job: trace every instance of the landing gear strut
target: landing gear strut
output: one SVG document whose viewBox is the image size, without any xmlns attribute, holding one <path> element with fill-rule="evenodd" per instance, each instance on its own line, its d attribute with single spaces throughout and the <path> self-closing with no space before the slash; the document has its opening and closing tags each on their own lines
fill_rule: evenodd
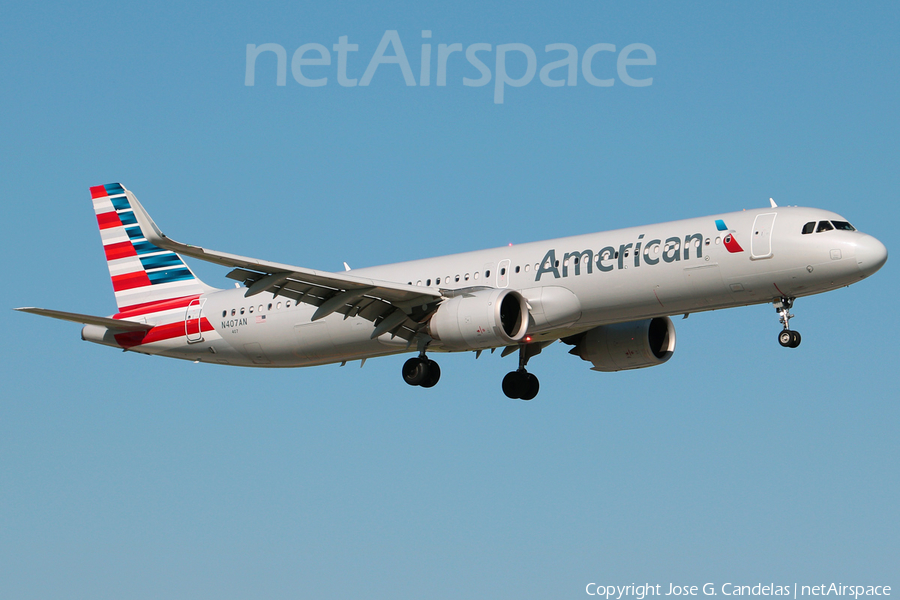
<svg viewBox="0 0 900 600">
<path fill-rule="evenodd" d="M 525 368 L 530 357 L 535 355 L 541 351 L 542 347 L 538 343 L 533 346 L 526 344 L 519 345 L 519 368 L 507 374 L 502 381 L 502 388 L 505 395 L 510 398 L 514 399 L 531 400 L 539 393 L 539 379 L 534 375 L 527 372 Z"/>
<path fill-rule="evenodd" d="M 778 335 L 779 344 L 784 347 L 795 348 L 799 346 L 801 342 L 801 336 L 799 332 L 790 330 L 789 321 L 794 315 L 790 313 L 795 298 L 789 298 L 783 297 L 773 302 L 775 308 L 779 315 L 779 322 L 783 324 L 783 329 Z"/>
<path fill-rule="evenodd" d="M 418 345 L 419 355 L 406 361 L 403 366 L 402 371 L 402 375 L 405 382 L 410 385 L 428 388 L 432 387 L 438 383 L 441 373 L 438 363 L 428 358 L 425 353 L 428 343 L 432 340 L 428 339 L 418 339 Z"/>
</svg>

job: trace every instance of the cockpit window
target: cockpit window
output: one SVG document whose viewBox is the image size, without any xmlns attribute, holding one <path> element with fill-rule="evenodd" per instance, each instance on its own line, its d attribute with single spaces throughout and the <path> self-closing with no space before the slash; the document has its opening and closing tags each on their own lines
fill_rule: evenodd
<svg viewBox="0 0 900 600">
<path fill-rule="evenodd" d="M 850 231 L 856 231 L 854 227 L 848 222 L 844 221 L 832 221 L 832 223 L 837 230 Z"/>
<path fill-rule="evenodd" d="M 816 231 L 819 232 L 829 231 L 835 229 L 829 221 L 820 221 Z"/>
<path fill-rule="evenodd" d="M 816 223 L 814 220 L 813 222 L 809 222 L 804 225 L 802 229 L 802 234 L 810 234 L 814 232 L 815 230 Z"/>
</svg>

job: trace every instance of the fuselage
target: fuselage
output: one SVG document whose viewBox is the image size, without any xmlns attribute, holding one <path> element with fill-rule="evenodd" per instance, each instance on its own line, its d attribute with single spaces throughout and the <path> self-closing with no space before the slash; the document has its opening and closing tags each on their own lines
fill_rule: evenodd
<svg viewBox="0 0 900 600">
<path fill-rule="evenodd" d="M 571 336 L 601 325 L 770 302 L 775 299 L 806 296 L 849 285 L 875 272 L 886 260 L 886 249 L 877 239 L 853 229 L 841 215 L 815 208 L 773 207 L 569 237 L 353 270 L 354 275 L 436 289 L 447 295 L 483 288 L 507 288 L 519 291 L 529 303 L 529 340 L 544 341 Z M 156 325 L 147 335 L 138 337 L 113 333 L 98 325 L 85 326 L 83 339 L 145 353 L 219 364 L 264 367 L 295 367 L 347 361 L 417 350 L 407 340 L 386 334 L 371 340 L 372 322 L 336 313 L 312 322 L 316 307 L 267 292 L 247 297 L 247 287 L 212 291 L 151 308 L 151 312 L 132 311 L 114 316 Z M 428 348 L 432 351 L 446 350 L 437 339 Z"/>
</svg>

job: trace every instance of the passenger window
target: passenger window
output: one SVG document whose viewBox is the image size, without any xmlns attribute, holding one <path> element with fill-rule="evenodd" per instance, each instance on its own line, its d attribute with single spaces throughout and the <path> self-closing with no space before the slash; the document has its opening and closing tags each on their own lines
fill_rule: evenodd
<svg viewBox="0 0 900 600">
<path fill-rule="evenodd" d="M 526 264 L 524 268 L 525 272 L 529 272 L 530 268 L 530 264 Z"/>
<path fill-rule="evenodd" d="M 287 300 L 285 303 L 285 308 L 290 308 L 291 304 L 290 300 Z"/>
<path fill-rule="evenodd" d="M 812 221 L 814 222 L 809 222 L 804 225 L 802 229 L 802 234 L 810 234 L 814 232 L 815 228 L 816 222 Z"/>
<path fill-rule="evenodd" d="M 856 231 L 854 227 L 848 222 L 844 221 L 831 221 L 831 222 L 837 230 L 852 231 Z"/>
<path fill-rule="evenodd" d="M 254 311 L 254 307 L 252 306 L 250 306 L 248 310 L 251 315 Z"/>
<path fill-rule="evenodd" d="M 480 273 L 481 272 L 474 272 L 474 274 L 473 276 L 475 280 L 479 279 Z"/>
<path fill-rule="evenodd" d="M 468 281 L 469 279 L 469 273 L 466 273 L 464 277 L 465 281 Z"/>
<path fill-rule="evenodd" d="M 504 266 L 502 269 L 501 267 L 500 274 L 501 276 L 505 276 L 506 274 L 506 269 Z"/>
<path fill-rule="evenodd" d="M 430 278 L 426 280 L 426 286 L 431 286 L 431 280 Z"/>
<path fill-rule="evenodd" d="M 441 283 L 441 279 L 439 277 L 435 279 L 435 284 L 438 285 Z"/>
<path fill-rule="evenodd" d="M 273 307 L 272 303 L 268 303 L 267 308 L 268 310 L 272 310 L 272 305 Z"/>
<path fill-rule="evenodd" d="M 490 270 L 486 270 L 485 274 L 485 278 L 489 278 L 491 273 Z"/>
<path fill-rule="evenodd" d="M 455 282 L 459 282 L 460 278 L 460 275 L 457 274 L 455 277 Z"/>
<path fill-rule="evenodd" d="M 223 310 L 222 318 L 223 317 L 224 319 L 227 315 L 227 310 Z"/>
<path fill-rule="evenodd" d="M 821 232 L 833 230 L 834 228 L 829 221 L 820 221 L 817 228 L 816 232 Z"/>
<path fill-rule="evenodd" d="M 231 316 L 235 316 L 236 314 L 236 309 L 232 309 L 231 312 Z"/>
<path fill-rule="evenodd" d="M 241 315 L 243 315 L 245 311 L 245 308 L 243 307 L 241 307 L 240 312 Z"/>
</svg>

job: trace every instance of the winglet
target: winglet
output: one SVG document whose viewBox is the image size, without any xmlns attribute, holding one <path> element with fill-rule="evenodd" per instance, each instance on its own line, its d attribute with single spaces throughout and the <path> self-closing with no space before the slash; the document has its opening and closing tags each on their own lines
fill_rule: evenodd
<svg viewBox="0 0 900 600">
<path fill-rule="evenodd" d="M 772 208 L 777 208 L 777 204 L 775 202 L 773 198 L 770 198 L 770 203 Z"/>
<path fill-rule="evenodd" d="M 127 194 L 129 198 L 134 215 L 138 223 L 145 238 L 150 242 L 157 246 L 164 248 L 166 247 L 165 241 L 167 238 L 161 231 L 134 195 L 128 190 Z"/>
</svg>

